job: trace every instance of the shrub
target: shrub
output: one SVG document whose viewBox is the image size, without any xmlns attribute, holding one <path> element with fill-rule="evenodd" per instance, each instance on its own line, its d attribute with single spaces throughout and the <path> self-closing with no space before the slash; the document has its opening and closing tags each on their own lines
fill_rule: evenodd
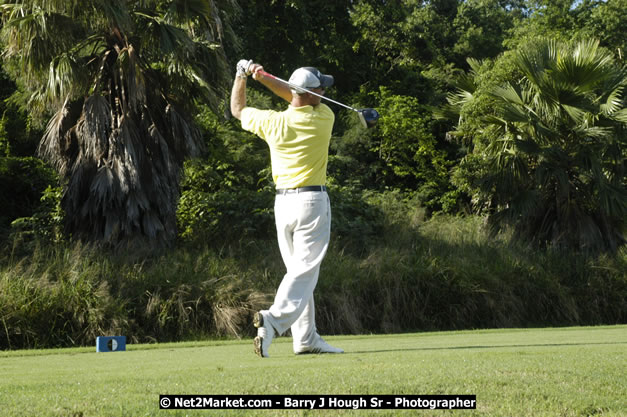
<svg viewBox="0 0 627 417">
<path fill-rule="evenodd" d="M 63 241 L 65 238 L 63 231 L 64 212 L 61 207 L 61 201 L 62 191 L 61 187 L 56 187 L 48 186 L 43 192 L 40 200 L 40 204 L 31 217 L 22 217 L 15 220 L 11 223 L 11 234 L 9 240 L 13 242 L 14 247 L 21 245 L 29 246 L 40 244 L 55 244 Z"/>
<path fill-rule="evenodd" d="M 33 214 L 39 205 L 42 193 L 46 188 L 55 184 L 56 177 L 53 171 L 39 159 L 32 157 L 0 157 L 0 195 L 5 197 L 0 207 L 0 228 L 6 227 L 16 218 L 29 216 Z"/>
<path fill-rule="evenodd" d="M 513 228 L 519 238 L 537 246 L 592 253 L 614 252 L 627 241 L 624 236 L 627 214 L 627 194 L 624 187 L 627 114 L 624 88 L 627 83 L 627 73 L 611 52 L 600 47 L 598 41 L 588 40 L 570 42 L 542 39 L 519 48 L 499 61 L 508 62 L 513 70 L 500 85 L 481 75 L 484 67 L 475 61 L 469 60 L 474 71 L 462 77 L 456 93 L 449 96 L 449 107 L 462 116 L 457 135 L 471 136 L 473 157 L 457 171 L 457 182 L 468 191 L 474 188 L 473 199 L 486 208 L 495 231 L 504 228 Z"/>
</svg>

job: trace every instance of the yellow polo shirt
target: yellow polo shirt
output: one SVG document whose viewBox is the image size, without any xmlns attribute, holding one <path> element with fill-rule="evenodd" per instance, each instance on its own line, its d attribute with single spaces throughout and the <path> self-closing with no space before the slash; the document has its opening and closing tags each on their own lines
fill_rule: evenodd
<svg viewBox="0 0 627 417">
<path fill-rule="evenodd" d="M 269 110 L 261 110 L 249 107 L 243 109 L 241 115 L 242 128 L 257 135 L 268 143 L 270 149 L 273 179 L 277 189 L 301 187 L 311 185 L 325 185 L 328 159 L 328 150 L 334 122 L 334 114 L 328 106 L 322 103 L 316 106 L 294 107 L 290 105 L 287 110 L 280 112 Z"/>
</svg>

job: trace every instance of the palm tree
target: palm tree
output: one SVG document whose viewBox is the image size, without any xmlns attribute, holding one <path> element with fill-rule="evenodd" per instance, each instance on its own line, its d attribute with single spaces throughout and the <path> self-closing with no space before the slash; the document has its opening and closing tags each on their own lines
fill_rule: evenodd
<svg viewBox="0 0 627 417">
<path fill-rule="evenodd" d="M 155 242 L 169 242 L 176 234 L 175 217 L 182 163 L 185 158 L 198 154 L 202 138 L 192 119 L 195 104 L 200 100 L 215 105 L 226 86 L 224 44 L 232 41 L 225 12 L 237 6 L 233 0 L 226 0 L 218 7 L 217 0 L 24 0 L 4 1 L 1 6 L 4 55 L 17 81 L 30 94 L 29 109 L 51 115 L 38 151 L 56 168 L 64 182 L 62 205 L 65 211 L 67 231 L 75 238 L 117 244 L 140 238 Z"/>
<path fill-rule="evenodd" d="M 547 40 L 515 52 L 513 62 L 522 79 L 489 89 L 496 104 L 493 112 L 482 119 L 483 134 L 489 138 L 489 145 L 481 150 L 488 163 L 480 184 L 480 190 L 491 199 L 493 210 L 490 220 L 497 229 L 507 225 L 512 225 L 518 236 L 539 244 L 587 251 L 614 250 L 623 243 L 627 216 L 627 193 L 625 180 L 627 131 L 627 69 L 616 63 L 610 53 L 600 48 L 597 41 L 583 41 L 569 44 Z M 449 102 L 453 108 L 465 104 L 473 91 L 450 96 Z"/>
</svg>

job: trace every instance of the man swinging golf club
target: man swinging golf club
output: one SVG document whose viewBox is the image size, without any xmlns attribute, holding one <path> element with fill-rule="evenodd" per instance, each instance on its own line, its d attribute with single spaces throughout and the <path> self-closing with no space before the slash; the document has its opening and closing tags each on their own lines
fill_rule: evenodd
<svg viewBox="0 0 627 417">
<path fill-rule="evenodd" d="M 274 337 L 282 334 L 291 328 L 294 353 L 343 353 L 342 349 L 336 348 L 325 342 L 317 332 L 315 323 L 314 292 L 321 264 L 329 245 L 331 218 L 330 203 L 325 186 L 329 144 L 334 122 L 334 114 L 330 108 L 321 102 L 320 95 L 333 84 L 333 76 L 321 74 L 316 68 L 308 67 L 296 69 L 289 80 L 290 85 L 267 75 L 262 66 L 247 60 L 241 60 L 237 65 L 237 73 L 231 95 L 231 114 L 241 121 L 242 128 L 255 134 L 267 142 L 270 149 L 273 180 L 276 186 L 275 217 L 280 252 L 287 270 L 278 289 L 272 307 L 255 313 L 254 324 L 259 331 L 254 340 L 255 353 L 261 357 L 269 357 L 269 348 Z M 246 77 L 252 74 L 254 79 L 270 89 L 273 93 L 289 102 L 287 110 L 280 112 L 269 110 L 261 110 L 246 106 Z M 317 96 L 297 88 L 313 90 Z"/>
</svg>

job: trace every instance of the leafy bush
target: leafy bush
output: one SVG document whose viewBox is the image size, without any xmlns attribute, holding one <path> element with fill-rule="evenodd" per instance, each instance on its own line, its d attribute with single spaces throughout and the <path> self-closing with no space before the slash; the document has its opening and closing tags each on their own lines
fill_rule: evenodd
<svg viewBox="0 0 627 417">
<path fill-rule="evenodd" d="M 0 157 L 0 196 L 4 197 L 0 209 L 0 228 L 6 228 L 14 219 L 32 215 L 39 206 L 42 193 L 46 188 L 55 184 L 56 178 L 52 170 L 39 159 L 32 157 Z"/>
<path fill-rule="evenodd" d="M 62 191 L 61 187 L 55 187 L 49 186 L 43 191 L 40 201 L 40 205 L 35 211 L 32 216 L 18 218 L 11 223 L 11 229 L 10 240 L 14 244 L 14 249 L 23 244 L 29 246 L 42 244 L 53 244 L 58 243 L 66 239 L 63 229 L 63 225 L 65 214 L 61 207 L 61 203 Z"/>
<path fill-rule="evenodd" d="M 428 108 L 413 97 L 393 94 L 390 90 L 382 87 L 378 92 L 371 94 L 377 103 L 381 118 L 375 128 L 366 130 L 356 126 L 349 127 L 341 136 L 332 142 L 332 153 L 329 163 L 329 174 L 340 184 L 347 185 L 361 181 L 364 189 L 383 191 L 387 189 L 397 189 L 410 192 L 416 191 L 422 205 L 430 213 L 446 210 L 453 213 L 458 207 L 456 190 L 450 182 L 448 173 L 452 163 L 445 148 L 451 144 L 439 143 L 434 133 L 436 129 Z"/>
<path fill-rule="evenodd" d="M 482 67 L 471 61 L 474 70 L 462 79 L 457 92 L 449 96 L 450 109 L 456 108 L 462 117 L 467 106 L 479 111 L 474 120 L 462 119 L 458 134 L 473 132 L 474 156 L 457 171 L 457 183 L 463 184 L 463 173 L 469 171 L 472 176 L 467 178 L 466 189 L 476 187 L 474 198 L 481 206 L 489 208 L 490 220 L 495 229 L 512 226 L 519 238 L 541 247 L 551 247 L 588 252 L 615 251 L 626 242 L 624 234 L 627 211 L 627 196 L 624 185 L 625 172 L 624 155 L 627 120 L 624 88 L 627 82 L 626 71 L 609 51 L 600 48 L 598 41 L 561 42 L 551 39 L 543 39 L 520 47 L 505 59 L 515 70 L 501 85 L 495 85 L 480 76 Z"/>
<path fill-rule="evenodd" d="M 351 248 L 354 250 L 361 250 L 369 244 L 373 242 L 381 232 L 384 222 L 384 217 L 380 210 L 374 205 L 368 202 L 367 198 L 365 193 L 355 186 L 340 186 L 331 184 L 328 191 L 331 204 L 332 219 L 331 234 L 331 244 L 337 244 L 345 248 Z"/>
<path fill-rule="evenodd" d="M 180 198 L 178 213 L 179 235 L 183 240 L 192 241 L 210 241 L 217 245 L 221 242 L 235 242 L 247 238 L 261 238 L 274 234 L 273 202 L 274 192 L 267 190 L 256 191 L 243 188 L 239 188 L 228 191 L 216 192 L 207 192 L 195 190 L 185 190 Z"/>
</svg>

